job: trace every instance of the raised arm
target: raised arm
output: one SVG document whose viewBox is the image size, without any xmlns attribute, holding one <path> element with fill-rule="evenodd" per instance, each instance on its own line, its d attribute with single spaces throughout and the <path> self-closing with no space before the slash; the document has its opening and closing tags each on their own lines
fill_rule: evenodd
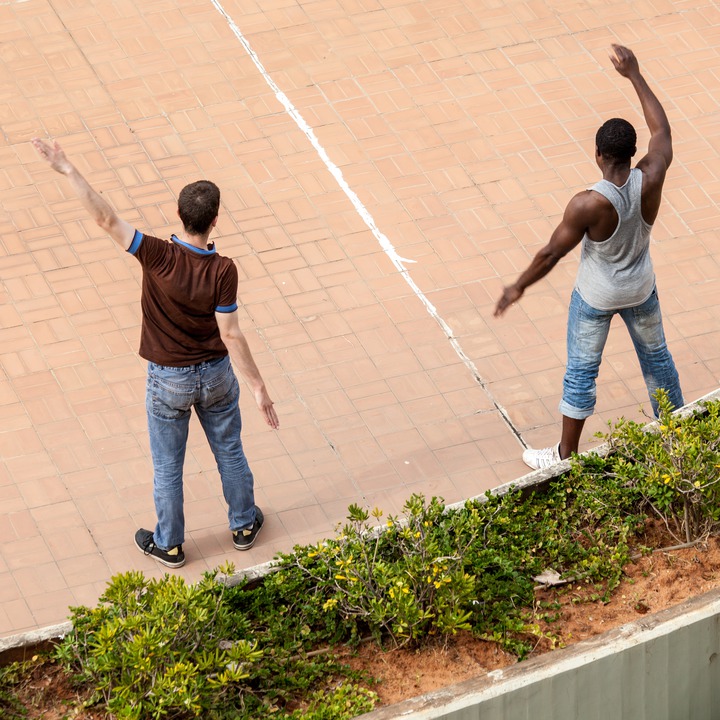
<svg viewBox="0 0 720 720">
<path fill-rule="evenodd" d="M 279 428 L 279 421 L 262 377 L 252 355 L 246 339 L 239 325 L 238 313 L 235 311 L 230 313 L 215 313 L 221 337 L 229 352 L 233 362 L 252 390 L 259 410 L 263 413 L 267 424 L 274 429 Z"/>
<path fill-rule="evenodd" d="M 612 44 L 613 54 L 609 56 L 618 73 L 630 80 L 638 96 L 646 123 L 651 134 L 647 155 L 640 160 L 638 167 L 642 164 L 660 165 L 658 169 L 664 173 L 672 162 L 673 156 L 671 130 L 669 121 L 662 105 L 641 74 L 638 61 L 631 49 L 620 45 Z"/>
<path fill-rule="evenodd" d="M 554 268 L 558 261 L 579 244 L 591 223 L 593 198 L 585 191 L 573 197 L 566 207 L 562 220 L 553 233 L 548 243 L 538 251 L 528 267 L 518 278 L 514 284 L 505 287 L 502 295 L 496 305 L 494 312 L 495 318 L 503 315 L 507 308 L 521 298 L 526 288 L 543 278 Z"/>
<path fill-rule="evenodd" d="M 110 206 L 88 183 L 67 157 L 57 142 L 52 145 L 39 138 L 33 138 L 32 143 L 38 153 L 50 166 L 55 171 L 66 176 L 72 188 L 85 208 L 97 224 L 110 235 L 112 239 L 124 249 L 128 249 L 133 239 L 135 231 L 132 225 L 121 219 Z"/>
</svg>

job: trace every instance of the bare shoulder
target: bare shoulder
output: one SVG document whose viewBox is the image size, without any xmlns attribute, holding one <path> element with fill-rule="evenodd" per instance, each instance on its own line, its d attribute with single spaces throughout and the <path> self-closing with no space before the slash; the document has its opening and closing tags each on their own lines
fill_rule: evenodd
<svg viewBox="0 0 720 720">
<path fill-rule="evenodd" d="M 586 224 L 590 224 L 609 209 L 613 208 L 610 201 L 602 195 L 594 190 L 588 189 L 578 193 L 569 201 L 566 211 L 566 215 L 573 217 L 581 218 Z"/>
</svg>

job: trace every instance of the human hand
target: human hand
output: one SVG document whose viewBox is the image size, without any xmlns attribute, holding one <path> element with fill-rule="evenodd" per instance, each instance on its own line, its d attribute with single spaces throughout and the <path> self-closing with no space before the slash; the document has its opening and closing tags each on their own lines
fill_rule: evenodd
<svg viewBox="0 0 720 720">
<path fill-rule="evenodd" d="M 68 174 L 74 167 L 67 158 L 64 152 L 57 141 L 52 145 L 37 137 L 31 141 L 38 153 L 53 169 L 62 174 Z"/>
<path fill-rule="evenodd" d="M 266 388 L 263 386 L 255 390 L 255 397 L 258 408 L 263 414 L 268 425 L 274 429 L 278 429 L 279 425 L 279 420 L 275 410 L 273 401 L 270 398 Z"/>
<path fill-rule="evenodd" d="M 612 49 L 614 54 L 610 54 L 610 59 L 618 73 L 627 78 L 635 73 L 639 73 L 639 64 L 637 59 L 632 50 L 626 47 L 616 44 L 612 44 Z"/>
<path fill-rule="evenodd" d="M 498 317 L 502 316 L 509 306 L 518 301 L 523 294 L 522 290 L 518 289 L 516 285 L 511 285 L 504 288 L 503 293 L 496 305 L 493 316 Z"/>
</svg>

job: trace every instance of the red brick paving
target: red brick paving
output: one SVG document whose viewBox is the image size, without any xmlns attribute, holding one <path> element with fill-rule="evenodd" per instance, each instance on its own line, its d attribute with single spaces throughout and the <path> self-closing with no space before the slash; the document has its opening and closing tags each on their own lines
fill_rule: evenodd
<svg viewBox="0 0 720 720">
<path fill-rule="evenodd" d="M 139 332 L 139 267 L 90 222 L 61 179 L 40 163 L 28 141 L 35 135 L 57 137 L 88 178 L 128 221 L 165 235 L 176 229 L 175 197 L 185 183 L 208 176 L 224 191 L 216 244 L 239 263 L 243 325 L 283 422 L 277 434 L 265 427 L 248 393 L 243 394 L 244 440 L 268 523 L 255 549 L 241 555 L 231 548 L 215 465 L 197 423 L 193 423 L 186 467 L 187 565 L 180 572 L 190 580 L 230 558 L 239 566 L 257 565 L 283 550 L 330 535 L 351 502 L 398 513 L 410 493 L 438 494 L 454 502 L 525 474 L 520 445 L 502 413 L 530 446 L 546 445 L 558 438 L 566 308 L 578 258 L 575 252 L 500 321 L 491 314 L 503 283 L 513 279 L 551 232 L 570 196 L 597 178 L 591 147 L 596 128 L 607 116 L 622 115 L 638 124 L 640 145 L 648 139 L 631 86 L 611 69 L 606 48 L 615 40 L 635 48 L 647 78 L 663 100 L 674 128 L 675 156 L 654 238 L 653 253 L 668 334 L 688 401 L 716 388 L 720 371 L 720 327 L 717 243 L 720 9 L 714 2 L 567 3 L 364 0 L 237 0 L 223 5 L 269 75 L 298 111 L 382 233 L 405 259 L 408 276 L 451 330 L 470 363 L 463 363 L 438 323 L 397 270 L 305 135 L 290 117 L 211 0 L 78 3 L 30 1 L 0 3 L 0 278 L 0 636 L 64 621 L 69 605 L 94 602 L 112 574 L 129 569 L 162 572 L 133 548 L 134 529 L 153 524 L 150 463 L 144 413 L 144 364 L 136 354 Z M 630 343 L 619 324 L 611 333 L 598 387 L 598 412 L 588 423 L 582 450 L 598 442 L 591 436 L 619 415 L 640 419 L 646 393 Z"/>
</svg>

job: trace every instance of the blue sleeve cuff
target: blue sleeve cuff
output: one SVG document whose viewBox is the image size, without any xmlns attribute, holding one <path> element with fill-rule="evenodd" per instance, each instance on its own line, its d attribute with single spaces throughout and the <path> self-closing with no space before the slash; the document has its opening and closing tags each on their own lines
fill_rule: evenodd
<svg viewBox="0 0 720 720">
<path fill-rule="evenodd" d="M 135 229 L 135 233 L 131 243 L 127 250 L 127 252 L 133 255 L 136 253 L 139 248 L 143 238 L 143 234 L 139 231 Z"/>
<path fill-rule="evenodd" d="M 232 313 L 238 309 L 237 302 L 232 305 L 226 306 L 218 306 L 215 308 L 215 312 L 224 313 Z"/>
</svg>

